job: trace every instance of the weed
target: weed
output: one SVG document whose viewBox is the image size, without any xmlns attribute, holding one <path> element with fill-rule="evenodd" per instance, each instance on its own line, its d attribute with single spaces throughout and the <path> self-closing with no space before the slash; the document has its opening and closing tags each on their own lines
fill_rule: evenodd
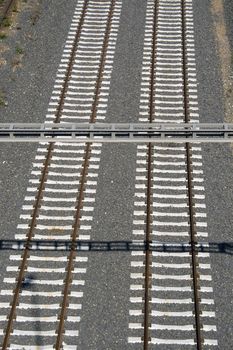
<svg viewBox="0 0 233 350">
<path fill-rule="evenodd" d="M 2 25 L 5 27 L 10 27 L 11 25 L 11 20 L 8 18 L 4 18 L 2 22 Z"/>
<path fill-rule="evenodd" d="M 6 106 L 5 95 L 3 92 L 3 91 L 0 90 L 0 107 Z"/>
<path fill-rule="evenodd" d="M 12 66 L 13 72 L 14 72 L 18 69 L 22 67 L 22 57 L 24 57 L 20 54 L 16 55 L 13 59 L 11 64 Z"/>
<path fill-rule="evenodd" d="M 22 55 L 24 51 L 23 50 L 21 47 L 17 46 L 16 49 L 16 53 L 21 55 L 21 53 Z"/>
<path fill-rule="evenodd" d="M 7 36 L 5 33 L 1 32 L 0 33 L 0 40 L 2 40 L 6 38 Z"/>
<path fill-rule="evenodd" d="M 12 10 L 12 12 L 18 12 L 18 6 L 19 5 L 15 4 Z"/>
</svg>

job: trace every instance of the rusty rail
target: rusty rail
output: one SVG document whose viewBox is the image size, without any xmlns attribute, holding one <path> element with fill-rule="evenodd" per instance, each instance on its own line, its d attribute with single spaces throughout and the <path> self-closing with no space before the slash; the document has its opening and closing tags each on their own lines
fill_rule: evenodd
<svg viewBox="0 0 233 350">
<path fill-rule="evenodd" d="M 151 193 L 152 183 L 152 162 L 153 150 L 152 143 L 148 143 L 147 164 L 147 187 L 146 218 L 146 233 L 145 268 L 145 272 L 144 287 L 145 291 L 144 296 L 144 324 L 143 347 L 144 350 L 148 350 L 149 346 L 150 336 L 149 327 L 150 329 L 150 311 L 151 289 L 151 259 L 152 253 L 150 249 L 151 235 L 151 225 L 152 219 L 151 214 L 151 205 L 152 197 Z M 155 71 L 156 55 L 156 35 L 157 15 L 157 11 L 159 0 L 156 0 L 154 6 L 154 21 L 153 26 L 152 45 L 151 68 L 150 92 L 149 111 L 149 122 L 152 123 L 154 118 L 155 113 L 154 94 Z"/>
<path fill-rule="evenodd" d="M 187 141 L 185 145 L 186 153 L 187 175 L 188 197 L 188 206 L 190 238 L 192 265 L 193 291 L 194 308 L 195 318 L 195 324 L 196 340 L 197 350 L 202 350 L 203 346 L 201 318 L 200 303 L 199 282 L 197 248 L 197 237 L 195 217 L 195 208 L 193 188 L 192 163 L 192 155 L 191 146 Z M 188 90 L 187 66 L 186 43 L 186 23 L 185 8 L 186 0 L 181 0 L 182 18 L 182 41 L 183 63 L 183 85 L 184 107 L 184 122 L 189 124 L 190 120 Z"/>
</svg>

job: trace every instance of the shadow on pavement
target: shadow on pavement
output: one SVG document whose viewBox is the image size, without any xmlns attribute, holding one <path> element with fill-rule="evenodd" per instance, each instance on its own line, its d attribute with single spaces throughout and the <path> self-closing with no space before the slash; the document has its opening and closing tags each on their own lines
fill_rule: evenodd
<svg viewBox="0 0 233 350">
<path fill-rule="evenodd" d="M 148 250 L 162 252 L 191 252 L 191 246 L 189 242 L 179 243 L 161 243 L 154 241 L 149 243 L 145 241 L 128 241 L 124 240 L 118 241 L 85 241 L 81 240 L 74 243 L 70 240 L 48 240 L 44 241 L 40 240 L 33 240 L 29 243 L 25 240 L 0 240 L 0 250 L 24 250 L 27 243 L 29 251 L 68 251 L 72 250 L 92 252 L 91 251 L 97 252 L 100 251 L 112 252 L 117 251 L 144 251 Z M 207 242 L 205 243 L 200 243 L 196 245 L 196 250 L 200 252 L 219 253 L 233 255 L 233 242 Z"/>
</svg>

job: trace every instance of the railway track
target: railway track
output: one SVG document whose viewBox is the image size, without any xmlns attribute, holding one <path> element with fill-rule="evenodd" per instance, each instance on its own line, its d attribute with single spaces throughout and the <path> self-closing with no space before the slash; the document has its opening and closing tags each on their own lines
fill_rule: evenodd
<svg viewBox="0 0 233 350">
<path fill-rule="evenodd" d="M 128 340 L 134 349 L 166 349 L 171 346 L 175 349 L 195 349 L 200 350 L 217 345 L 211 282 L 209 254 L 198 253 L 198 244 L 203 243 L 207 236 L 205 204 L 200 146 L 192 146 L 188 143 L 168 145 L 154 145 L 150 143 L 144 146 L 138 146 L 136 177 L 136 186 L 133 236 L 137 239 L 145 239 L 147 249 L 143 252 L 132 252 L 131 295 L 131 303 L 130 316 L 132 321 L 129 325 L 131 335 Z M 147 3 L 146 25 L 141 90 L 141 122 L 198 122 L 197 90 L 195 66 L 192 0 L 152 0 Z M 174 245 L 180 245 L 181 250 L 172 252 L 164 248 Z M 162 246 L 163 250 L 155 252 L 153 248 Z M 182 253 L 182 247 L 186 247 Z"/>
<path fill-rule="evenodd" d="M 138 145 L 137 153 L 134 225 L 133 233 L 136 243 L 145 241 L 145 252 L 140 249 L 132 251 L 130 317 L 128 347 L 135 349 L 166 349 L 171 346 L 173 350 L 211 348 L 217 345 L 214 306 L 211 281 L 209 253 L 198 249 L 199 245 L 204 244 L 208 236 L 206 220 L 201 151 L 200 145 L 180 144 L 155 144 Z M 24 243 L 21 253 L 11 255 L 4 283 L 6 289 L 1 289 L 0 318 L 1 349 L 77 349 L 77 341 L 88 258 L 85 252 L 76 252 L 80 241 L 89 242 L 102 144 L 81 144 L 57 142 L 53 143 L 41 143 L 38 149 L 17 233 L 15 239 Z M 197 98 L 192 5 L 192 0 L 147 0 L 147 5 L 140 107 L 140 122 L 195 123 L 199 121 Z M 121 9 L 121 0 L 79 0 L 77 5 L 59 68 L 46 119 L 46 124 L 56 123 L 105 121 L 111 76 Z M 52 242 L 59 242 L 59 250 L 55 247 Z"/>
<path fill-rule="evenodd" d="M 26 239 L 22 255 L 11 255 L 7 276 L 4 281 L 8 288 L 0 291 L 4 300 L 1 304 L 1 349 L 76 349 L 80 316 L 76 311 L 81 309 L 87 259 L 85 254 L 76 254 L 77 240 L 89 240 L 95 194 L 101 150 L 101 144 L 85 144 L 77 145 L 70 143 L 42 143 L 38 150 L 25 200 L 21 222 L 18 226 L 20 233 L 16 234 L 15 239 Z M 80 0 L 77 4 L 66 43 L 46 118 L 46 123 L 89 122 L 101 121 L 105 118 L 108 96 L 109 86 L 121 7 L 121 0 L 106 0 L 101 2 L 94 0 Z M 53 241 L 70 240 L 71 246 L 68 253 L 50 252 L 45 255 L 40 249 L 32 252 L 34 240 Z"/>
</svg>

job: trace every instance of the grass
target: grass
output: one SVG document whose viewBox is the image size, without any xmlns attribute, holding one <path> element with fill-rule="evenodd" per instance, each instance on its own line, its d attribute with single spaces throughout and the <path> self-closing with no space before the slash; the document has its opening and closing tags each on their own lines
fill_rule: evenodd
<svg viewBox="0 0 233 350">
<path fill-rule="evenodd" d="M 23 50 L 21 47 L 17 46 L 15 51 L 16 51 L 17 54 L 23 54 L 24 51 Z"/>
<path fill-rule="evenodd" d="M 0 33 L 0 40 L 2 40 L 6 38 L 7 36 L 5 33 L 1 32 Z"/>
<path fill-rule="evenodd" d="M 0 105 L 1 107 L 5 106 L 5 102 L 3 98 L 0 96 Z"/>
<path fill-rule="evenodd" d="M 0 107 L 2 107 L 6 105 L 5 98 L 5 97 L 4 93 L 0 90 Z"/>
<path fill-rule="evenodd" d="M 12 10 L 12 12 L 18 12 L 18 6 L 19 5 L 15 4 Z"/>
<path fill-rule="evenodd" d="M 4 18 L 2 22 L 3 27 L 10 27 L 11 25 L 11 20 L 8 18 Z"/>
</svg>

